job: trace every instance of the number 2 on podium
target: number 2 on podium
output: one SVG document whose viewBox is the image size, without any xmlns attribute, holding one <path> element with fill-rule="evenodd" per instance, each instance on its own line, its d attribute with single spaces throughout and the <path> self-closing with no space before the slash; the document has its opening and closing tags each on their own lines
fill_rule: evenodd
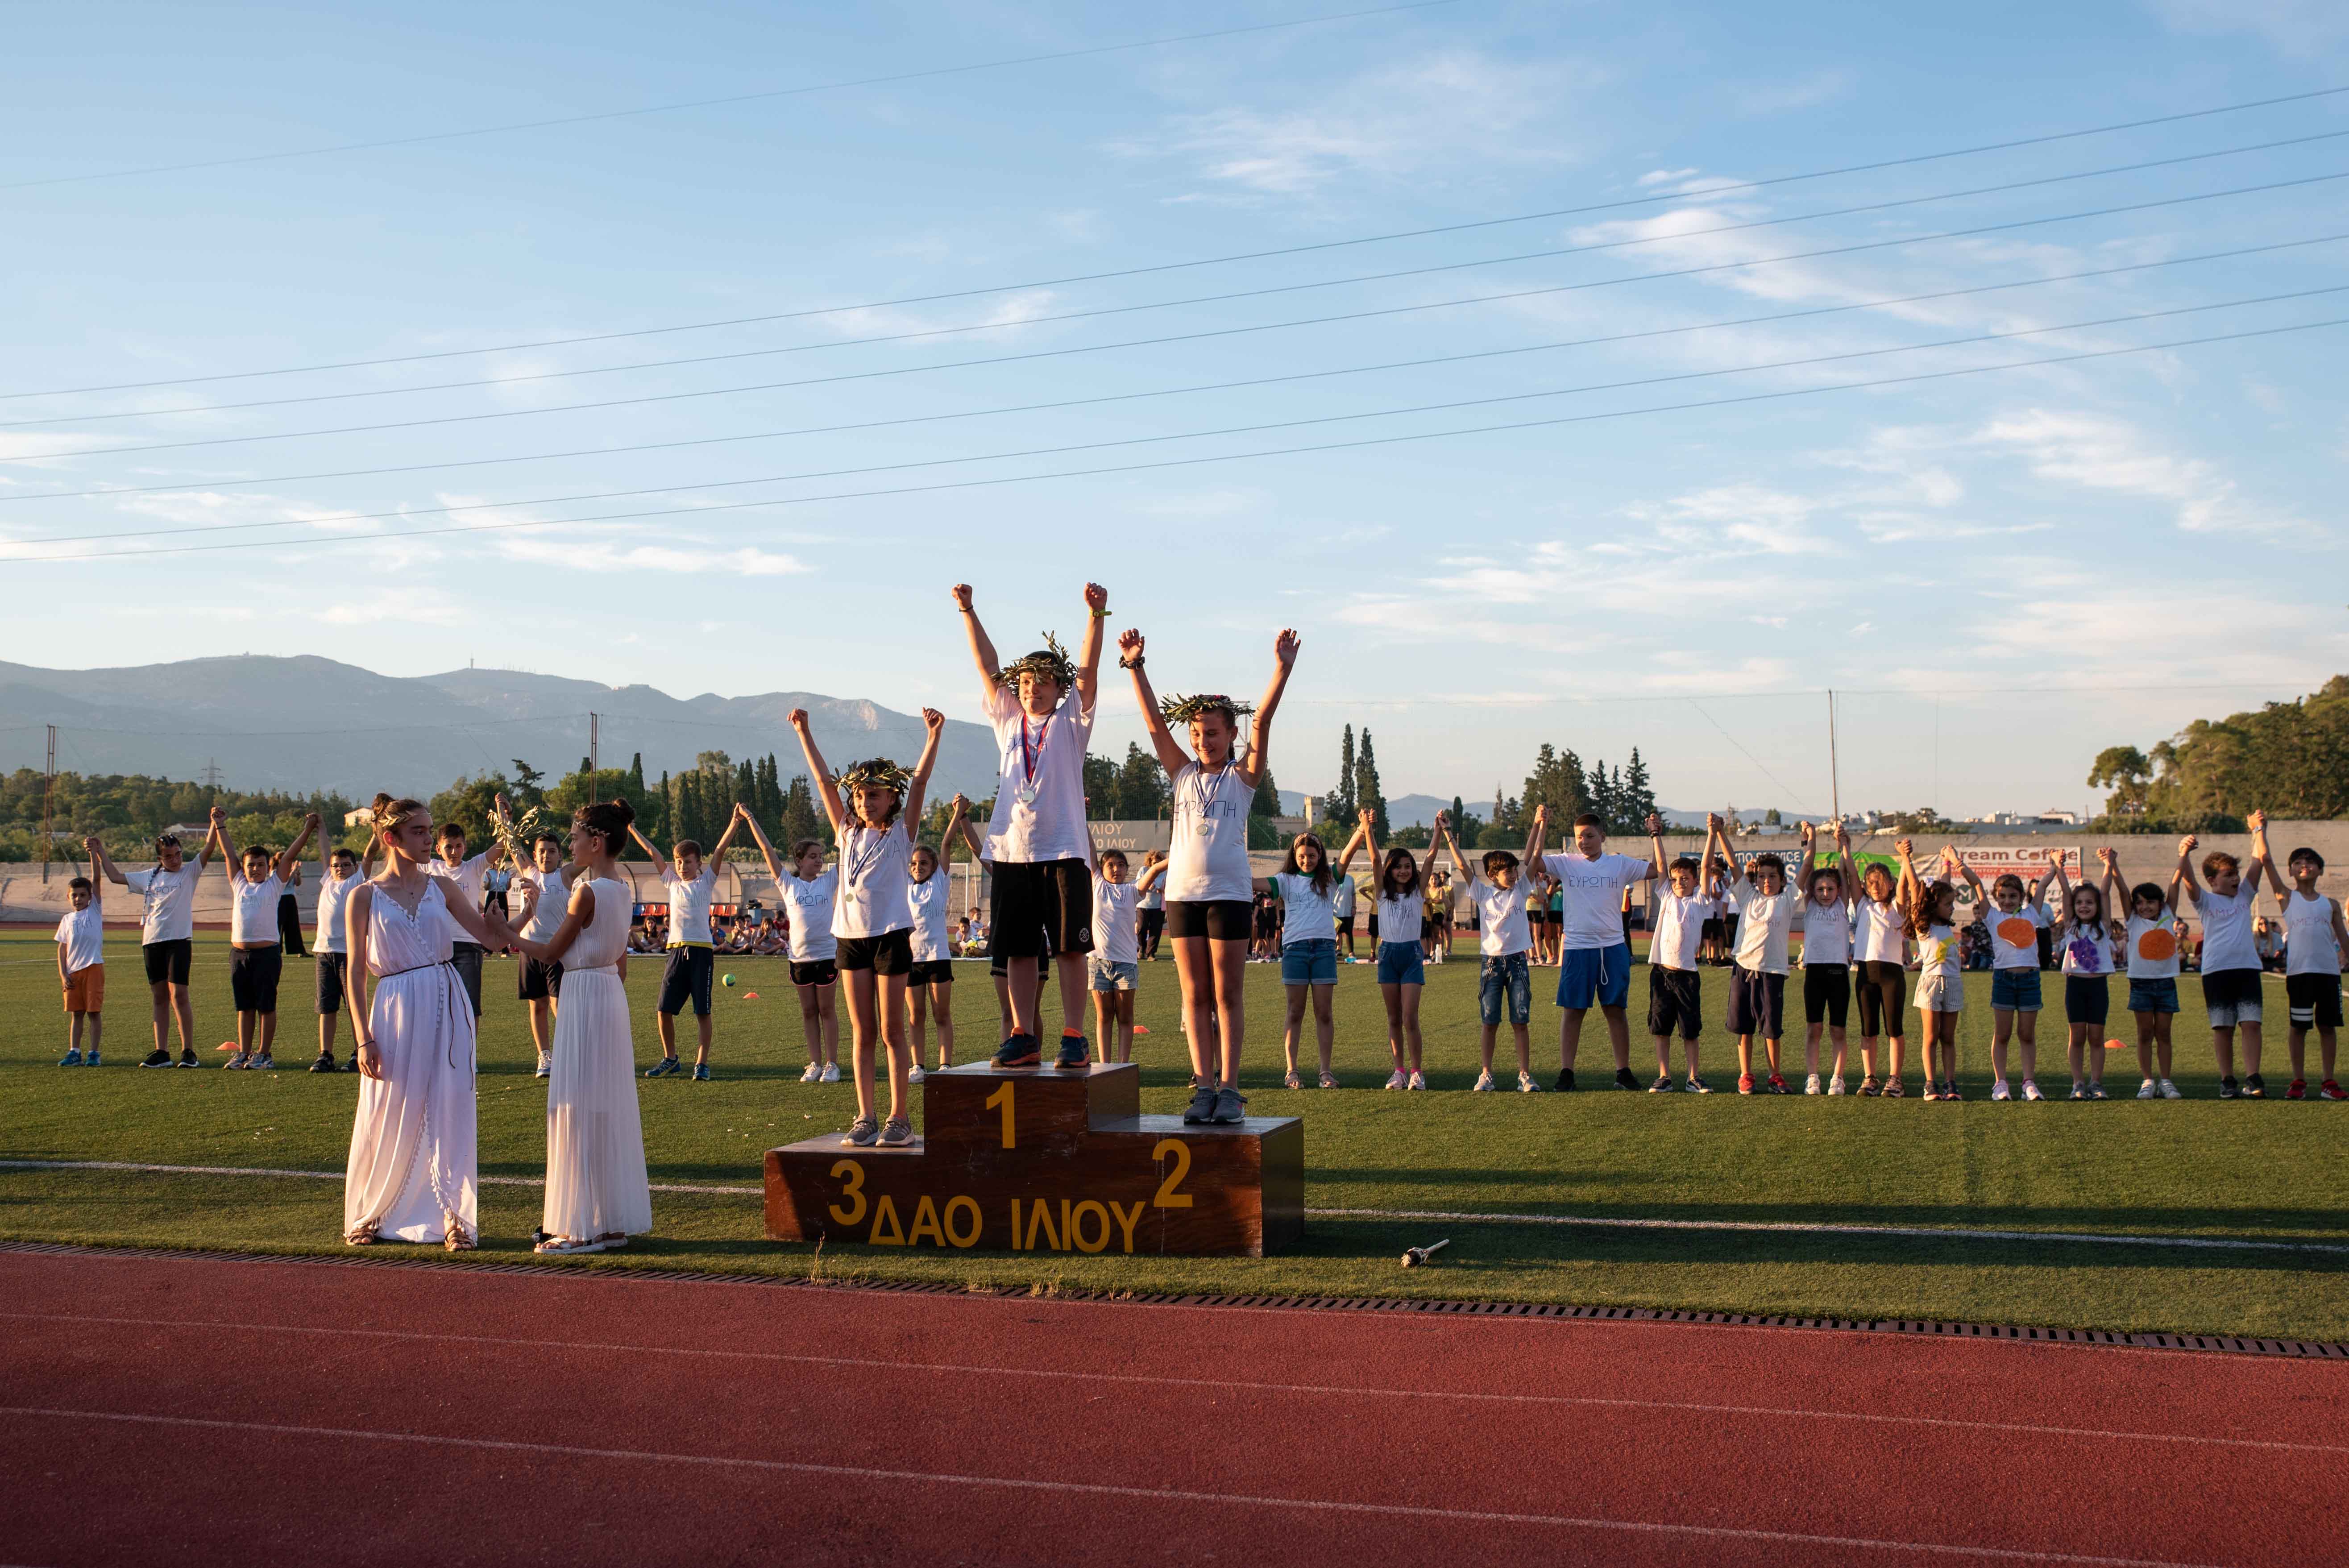
<svg viewBox="0 0 2349 1568">
<path fill-rule="evenodd" d="M 983 1102 L 985 1107 L 990 1109 L 999 1108 L 1001 1122 L 1000 1143 L 1002 1150 L 1016 1149 L 1016 1135 L 1014 1104 L 1014 1084 L 1007 1080 Z"/>
</svg>

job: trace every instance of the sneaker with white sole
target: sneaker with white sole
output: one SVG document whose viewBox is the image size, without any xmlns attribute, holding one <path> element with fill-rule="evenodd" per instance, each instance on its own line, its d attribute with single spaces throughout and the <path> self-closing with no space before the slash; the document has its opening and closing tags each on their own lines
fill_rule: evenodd
<svg viewBox="0 0 2349 1568">
<path fill-rule="evenodd" d="M 842 1080 L 837 1063 L 825 1063 L 817 1080 L 823 1083 L 835 1083 Z"/>
<path fill-rule="evenodd" d="M 913 1137 L 909 1119 L 903 1117 L 892 1117 L 883 1126 L 877 1141 L 883 1147 L 905 1147 L 911 1143 Z"/>
<path fill-rule="evenodd" d="M 1492 1074 L 1488 1071 L 1481 1072 L 1478 1078 L 1472 1087 L 1472 1092 L 1493 1092 L 1496 1090 L 1496 1085 Z"/>
<path fill-rule="evenodd" d="M 2034 1079 L 2026 1079 L 2023 1085 L 2022 1098 L 2027 1101 L 2043 1101 L 2045 1098 Z"/>
<path fill-rule="evenodd" d="M 1994 1079 L 1990 1098 L 1993 1101 L 2009 1101 L 2013 1098 L 2009 1083 L 2003 1078 Z"/>
<path fill-rule="evenodd" d="M 2141 1100 L 2151 1100 L 2159 1098 L 2159 1088 L 2156 1079 L 2148 1078 L 2143 1080 L 2136 1098 Z"/>
<path fill-rule="evenodd" d="M 1416 1091 L 1427 1089 L 1427 1085 L 1423 1072 L 1415 1069 L 1410 1074 L 1406 1086 L 1407 1089 Z"/>
<path fill-rule="evenodd" d="M 2163 1078 L 2158 1080 L 2158 1088 L 2161 1099 L 2170 1100 L 2183 1099 L 2183 1095 L 2172 1080 Z"/>
<path fill-rule="evenodd" d="M 1847 1095 L 1846 1080 L 1841 1075 L 1834 1075 L 1828 1080 L 1826 1092 L 1829 1097 L 1838 1097 Z"/>
<path fill-rule="evenodd" d="M 60 1067 L 78 1067 L 83 1065 L 84 1058 L 81 1050 L 78 1048 L 70 1048 L 67 1054 L 56 1064 Z"/>
<path fill-rule="evenodd" d="M 221 1065 L 224 1070 L 243 1070 L 249 1065 L 250 1057 L 248 1053 L 240 1051 L 231 1056 L 227 1061 Z"/>
<path fill-rule="evenodd" d="M 1520 1093 L 1530 1094 L 1543 1092 L 1541 1087 L 1528 1072 L 1521 1071 L 1517 1076 L 1517 1088 Z"/>
<path fill-rule="evenodd" d="M 1823 1092 L 1823 1083 L 1819 1074 L 1814 1072 L 1807 1074 L 1804 1092 L 1805 1096 L 1820 1096 Z"/>
<path fill-rule="evenodd" d="M 1660 1073 L 1649 1086 L 1648 1090 L 1651 1094 L 1675 1092 L 1677 1088 L 1668 1074 Z"/>
<path fill-rule="evenodd" d="M 1405 1088 L 1408 1081 L 1406 1074 L 1399 1068 L 1392 1072 L 1383 1087 L 1387 1089 L 1397 1090 Z"/>
<path fill-rule="evenodd" d="M 1699 1094 L 1709 1094 L 1713 1092 L 1709 1085 L 1701 1076 L 1692 1075 L 1687 1079 L 1685 1092 Z"/>
<path fill-rule="evenodd" d="M 153 1051 L 138 1065 L 143 1068 L 168 1068 L 173 1066 L 172 1058 L 168 1051 L 159 1047 Z"/>
<path fill-rule="evenodd" d="M 550 1052 L 542 1050 L 537 1053 L 536 1065 L 533 1077 L 543 1080 L 551 1076 L 552 1060 Z"/>
<path fill-rule="evenodd" d="M 248 1070 L 274 1070 L 277 1067 L 273 1055 L 263 1053 L 250 1057 L 246 1063 Z"/>
<path fill-rule="evenodd" d="M 1192 1099 L 1183 1114 L 1183 1121 L 1188 1125 L 1210 1124 L 1215 1119 L 1217 1094 L 1214 1086 L 1204 1082 L 1195 1084 Z"/>
<path fill-rule="evenodd" d="M 876 1142 L 880 1135 L 880 1127 L 876 1119 L 870 1116 L 863 1116 L 855 1119 L 843 1140 L 843 1147 L 869 1147 Z"/>
<path fill-rule="evenodd" d="M 2082 1082 L 2074 1082 L 2067 1098 L 2073 1101 L 2083 1101 L 2088 1099 L 2085 1085 Z"/>
<path fill-rule="evenodd" d="M 925 1069 L 920 1064 L 916 1063 L 910 1067 L 907 1073 L 907 1082 L 912 1083 L 918 1083 L 924 1081 L 926 1076 Z"/>
<path fill-rule="evenodd" d="M 820 1064 L 812 1061 L 807 1065 L 799 1080 L 802 1083 L 811 1084 L 822 1081 L 822 1068 Z"/>
<path fill-rule="evenodd" d="M 1213 1119 L 1216 1124 L 1238 1124 L 1245 1120 L 1245 1099 L 1234 1086 L 1226 1086 L 1217 1092 Z"/>
</svg>

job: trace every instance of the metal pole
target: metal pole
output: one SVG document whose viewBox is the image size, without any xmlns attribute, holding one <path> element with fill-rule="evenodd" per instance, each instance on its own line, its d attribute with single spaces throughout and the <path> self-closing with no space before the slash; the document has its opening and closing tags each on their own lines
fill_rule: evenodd
<svg viewBox="0 0 2349 1568">
<path fill-rule="evenodd" d="M 590 767 L 589 790 L 592 796 L 596 787 L 595 779 L 600 771 L 599 716 L 591 711 Z"/>
<path fill-rule="evenodd" d="M 1835 692 L 1830 687 L 1827 692 L 1827 708 L 1830 739 L 1831 781 L 1831 807 L 1835 821 L 1839 823 L 1841 820 L 1839 799 L 1839 763 L 1837 752 L 1836 701 Z"/>
<path fill-rule="evenodd" d="M 45 886 L 48 882 L 53 836 L 53 820 L 56 778 L 57 727 L 53 724 L 47 726 L 47 758 L 45 767 L 45 791 L 42 838 L 42 880 Z"/>
</svg>

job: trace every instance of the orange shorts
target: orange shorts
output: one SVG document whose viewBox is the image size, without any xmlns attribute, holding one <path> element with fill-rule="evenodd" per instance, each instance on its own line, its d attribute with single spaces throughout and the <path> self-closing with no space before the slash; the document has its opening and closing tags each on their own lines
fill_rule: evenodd
<svg viewBox="0 0 2349 1568">
<path fill-rule="evenodd" d="M 67 977 L 64 990 L 64 1010 L 68 1013 L 98 1013 L 101 1011 L 105 986 L 105 970 L 101 963 L 73 972 Z"/>
</svg>

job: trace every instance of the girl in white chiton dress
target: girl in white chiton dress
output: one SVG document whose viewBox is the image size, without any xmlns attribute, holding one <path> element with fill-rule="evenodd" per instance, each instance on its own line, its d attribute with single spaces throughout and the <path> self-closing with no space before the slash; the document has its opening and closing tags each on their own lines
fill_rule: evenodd
<svg viewBox="0 0 2349 1568">
<path fill-rule="evenodd" d="M 567 910 L 560 926 L 543 942 L 516 938 L 514 946 L 543 965 L 561 961 L 564 994 L 554 1023 L 547 1119 L 547 1175 L 539 1253 L 596 1253 L 625 1244 L 628 1235 L 652 1230 L 652 1212 L 636 1082 L 630 1016 L 625 986 L 626 950 L 633 907 L 633 887 L 618 876 L 613 856 L 627 837 L 634 813 L 625 799 L 582 807 L 569 832 L 573 873 Z"/>
<path fill-rule="evenodd" d="M 374 822 L 388 860 L 384 872 L 350 892 L 345 904 L 347 1010 L 355 1022 L 357 1065 L 363 1076 L 347 1171 L 345 1241 L 356 1246 L 389 1239 L 443 1243 L 451 1251 L 471 1250 L 478 1240 L 478 1183 L 474 1085 L 476 1023 L 470 996 L 450 962 L 452 944 L 462 937 L 488 947 L 502 947 L 511 934 L 470 907 L 444 900 L 441 884 L 424 871 L 432 852 L 432 820 L 427 806 L 412 799 L 378 801 Z"/>
</svg>

